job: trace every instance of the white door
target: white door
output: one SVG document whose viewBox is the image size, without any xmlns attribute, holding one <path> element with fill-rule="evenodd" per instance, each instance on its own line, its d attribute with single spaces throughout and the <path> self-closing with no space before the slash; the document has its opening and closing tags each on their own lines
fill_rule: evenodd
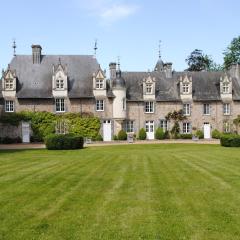
<svg viewBox="0 0 240 240">
<path fill-rule="evenodd" d="M 103 141 L 110 141 L 112 140 L 111 127 L 111 121 L 109 120 L 104 120 L 103 125 Z"/>
<path fill-rule="evenodd" d="M 154 139 L 154 121 L 146 121 L 145 123 L 145 127 L 146 131 L 147 139 L 152 140 L 150 139 Z"/>
<path fill-rule="evenodd" d="M 211 132 L 210 134 L 211 129 L 210 128 L 210 124 L 208 123 L 204 123 L 204 139 L 210 139 L 211 137 Z"/>
<path fill-rule="evenodd" d="M 22 122 L 22 142 L 25 143 L 30 143 L 30 124 L 27 122 Z"/>
</svg>

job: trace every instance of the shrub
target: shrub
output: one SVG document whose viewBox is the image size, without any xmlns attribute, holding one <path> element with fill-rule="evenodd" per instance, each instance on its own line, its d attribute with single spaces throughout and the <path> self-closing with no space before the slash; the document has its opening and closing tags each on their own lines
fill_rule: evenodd
<svg viewBox="0 0 240 240">
<path fill-rule="evenodd" d="M 165 136 L 163 129 L 161 128 L 157 128 L 156 132 L 155 133 L 155 138 L 159 140 L 165 139 L 164 138 L 164 134 Z"/>
<path fill-rule="evenodd" d="M 45 137 L 45 143 L 48 150 L 60 150 L 77 149 L 81 149 L 83 148 L 83 144 L 84 142 L 83 137 L 77 135 L 71 134 L 65 134 L 67 135 L 59 134 L 60 135 L 54 134 L 52 134 Z"/>
<path fill-rule="evenodd" d="M 0 139 L 0 143 L 5 144 L 6 144 L 21 143 L 22 141 L 23 140 L 19 137 L 13 138 L 8 137 L 4 137 Z"/>
<path fill-rule="evenodd" d="M 183 139 L 192 139 L 192 134 L 180 134 L 180 138 Z"/>
<path fill-rule="evenodd" d="M 197 130 L 195 135 L 200 139 L 203 139 L 204 138 L 204 134 L 202 130 Z"/>
<path fill-rule="evenodd" d="M 93 139 L 96 141 L 103 141 L 103 136 L 102 138 L 101 134 L 99 134 Z"/>
<path fill-rule="evenodd" d="M 222 146 L 229 147 L 240 147 L 240 137 L 239 135 L 231 134 L 223 134 L 220 138 L 220 142 Z"/>
<path fill-rule="evenodd" d="M 220 139 L 222 134 L 216 129 L 215 128 L 212 132 L 212 138 L 219 139 Z"/>
<path fill-rule="evenodd" d="M 118 140 L 118 136 L 116 135 L 114 135 L 113 140 L 116 140 L 114 141 Z"/>
<path fill-rule="evenodd" d="M 127 135 L 126 131 L 122 130 L 120 130 L 118 134 L 118 140 L 127 140 Z"/>
<path fill-rule="evenodd" d="M 171 134 L 173 137 L 174 138 L 180 138 L 178 136 L 180 132 L 180 127 L 178 122 L 175 122 L 174 125 L 171 130 Z"/>
<path fill-rule="evenodd" d="M 165 131 L 164 134 L 164 139 L 170 139 L 170 135 L 169 131 Z"/>
<path fill-rule="evenodd" d="M 144 128 L 141 128 L 139 131 L 139 139 L 141 140 L 145 140 L 146 138 L 146 132 Z"/>
</svg>

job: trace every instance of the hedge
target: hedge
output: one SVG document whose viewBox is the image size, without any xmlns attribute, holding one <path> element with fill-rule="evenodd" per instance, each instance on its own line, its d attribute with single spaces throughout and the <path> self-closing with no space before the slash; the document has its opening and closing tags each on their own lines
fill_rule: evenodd
<svg viewBox="0 0 240 240">
<path fill-rule="evenodd" d="M 127 140 L 127 135 L 126 131 L 122 130 L 121 129 L 118 133 L 118 137 L 117 135 L 118 140 Z"/>
<path fill-rule="evenodd" d="M 202 130 L 197 130 L 195 135 L 200 139 L 203 139 L 204 138 L 204 134 Z"/>
<path fill-rule="evenodd" d="M 146 138 L 146 132 L 144 128 L 141 128 L 139 131 L 139 136 L 138 136 L 140 140 L 145 140 Z"/>
<path fill-rule="evenodd" d="M 240 135 L 230 134 L 225 134 L 221 136 L 220 141 L 221 145 L 227 147 L 240 147 Z"/>
<path fill-rule="evenodd" d="M 82 136 L 81 136 L 70 134 L 62 135 L 64 134 L 52 134 L 45 137 L 45 143 L 48 150 L 62 150 L 77 149 L 81 149 L 83 148 L 84 140 Z"/>
<path fill-rule="evenodd" d="M 159 140 L 161 140 L 165 138 L 165 134 L 162 128 L 157 128 L 157 129 L 155 133 L 155 138 Z"/>
<path fill-rule="evenodd" d="M 192 139 L 192 134 L 180 134 L 180 138 L 183 139 Z"/>
<path fill-rule="evenodd" d="M 215 128 L 212 132 L 212 138 L 219 139 L 220 139 L 222 134 L 221 133 L 221 132 L 216 129 Z"/>
</svg>

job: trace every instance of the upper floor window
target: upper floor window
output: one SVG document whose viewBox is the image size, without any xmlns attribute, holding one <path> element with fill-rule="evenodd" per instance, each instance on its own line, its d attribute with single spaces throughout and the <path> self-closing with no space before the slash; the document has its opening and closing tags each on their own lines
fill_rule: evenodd
<svg viewBox="0 0 240 240">
<path fill-rule="evenodd" d="M 183 125 L 183 134 L 190 134 L 191 132 L 191 126 L 189 122 L 184 122 Z"/>
<path fill-rule="evenodd" d="M 55 101 L 56 112 L 65 112 L 65 99 L 61 98 L 57 98 Z"/>
<path fill-rule="evenodd" d="M 223 114 L 226 115 L 230 115 L 230 104 L 228 103 L 224 103 L 223 106 Z"/>
<path fill-rule="evenodd" d="M 183 113 L 185 116 L 189 116 L 191 113 L 190 104 L 183 104 Z"/>
<path fill-rule="evenodd" d="M 145 103 L 145 113 L 153 113 L 154 111 L 154 102 L 150 101 L 146 102 Z"/>
<path fill-rule="evenodd" d="M 125 122 L 125 131 L 128 132 L 134 132 L 134 122 L 131 120 L 129 120 Z"/>
<path fill-rule="evenodd" d="M 104 80 L 102 79 L 96 79 L 96 89 L 103 89 L 104 87 Z"/>
<path fill-rule="evenodd" d="M 64 80 L 60 78 L 56 80 L 56 88 L 59 89 L 64 89 Z"/>
<path fill-rule="evenodd" d="M 203 104 L 203 114 L 206 115 L 210 115 L 210 104 Z"/>
<path fill-rule="evenodd" d="M 153 84 L 146 84 L 146 94 L 152 94 L 153 92 Z"/>
<path fill-rule="evenodd" d="M 184 94 L 188 94 L 189 92 L 189 84 L 187 83 L 183 83 L 182 88 Z"/>
<path fill-rule="evenodd" d="M 14 101 L 10 100 L 6 100 L 5 103 L 5 112 L 14 112 Z"/>
<path fill-rule="evenodd" d="M 169 126 L 169 122 L 167 120 L 163 119 L 161 119 L 160 122 L 160 128 L 162 128 L 164 132 L 168 131 L 169 127 L 168 124 Z"/>
<path fill-rule="evenodd" d="M 104 100 L 96 100 L 96 111 L 104 111 Z"/>
<path fill-rule="evenodd" d="M 229 83 L 225 82 L 223 82 L 222 89 L 224 94 L 228 94 L 229 92 Z"/>
<path fill-rule="evenodd" d="M 5 90 L 13 90 L 14 88 L 14 80 L 12 79 L 5 79 Z"/>
</svg>

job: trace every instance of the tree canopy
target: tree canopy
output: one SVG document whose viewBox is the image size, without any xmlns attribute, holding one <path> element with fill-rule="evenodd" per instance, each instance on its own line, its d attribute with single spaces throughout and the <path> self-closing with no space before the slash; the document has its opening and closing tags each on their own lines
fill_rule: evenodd
<svg viewBox="0 0 240 240">
<path fill-rule="evenodd" d="M 230 44 L 227 48 L 223 54 L 224 54 L 224 67 L 225 69 L 229 69 L 232 64 L 240 63 L 240 36 L 239 36 L 235 38 L 234 37 Z"/>
</svg>

